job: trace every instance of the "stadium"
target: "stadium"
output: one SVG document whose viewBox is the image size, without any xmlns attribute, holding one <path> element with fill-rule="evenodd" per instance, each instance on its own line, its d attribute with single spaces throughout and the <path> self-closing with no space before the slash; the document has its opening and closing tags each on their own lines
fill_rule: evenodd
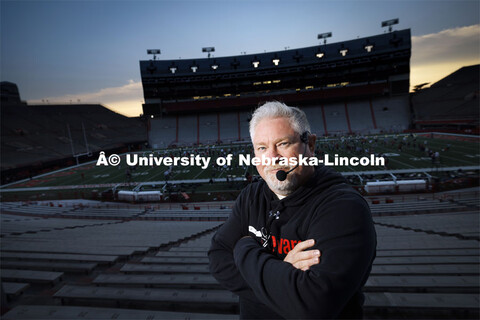
<svg viewBox="0 0 480 320">
<path fill-rule="evenodd" d="M 479 317 L 480 270 L 479 183 L 479 65 L 465 66 L 429 87 L 409 92 L 410 83 L 411 32 L 407 29 L 341 42 L 264 53 L 190 59 L 139 61 L 144 98 L 143 116 L 129 119 L 100 105 L 82 104 L 50 105 L 29 105 L 22 101 L 17 86 L 10 82 L 1 82 L 1 253 L 2 319 L 97 319 L 101 318 L 170 319 L 238 319 L 238 297 L 222 288 L 209 273 L 207 253 L 212 236 L 228 217 L 236 198 L 245 186 L 260 179 L 255 167 L 240 161 L 242 155 L 253 155 L 249 127 L 252 111 L 266 101 L 280 101 L 303 110 L 310 121 L 312 133 L 317 134 L 316 158 L 323 159 L 383 157 L 385 161 L 380 164 L 334 166 L 366 199 L 372 212 L 378 239 L 377 254 L 370 277 L 365 287 L 365 318 L 370 319 L 475 319 Z M 173 158 L 186 160 L 173 163 L 165 161 Z M 229 157 L 232 161 L 228 166 L 221 162 Z M 208 157 L 209 162 L 194 161 Z"/>
</svg>

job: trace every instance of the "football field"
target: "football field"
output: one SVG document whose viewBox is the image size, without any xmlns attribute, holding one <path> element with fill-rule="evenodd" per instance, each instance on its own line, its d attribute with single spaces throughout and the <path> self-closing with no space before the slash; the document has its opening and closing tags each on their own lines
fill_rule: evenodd
<svg viewBox="0 0 480 320">
<path fill-rule="evenodd" d="M 126 162 L 126 154 L 121 155 L 120 165 L 114 166 L 97 165 L 97 159 L 85 164 L 36 177 L 29 180 L 5 186 L 4 189 L 53 187 L 70 188 L 85 188 L 89 187 L 104 189 L 117 184 L 135 185 L 145 182 L 195 182 L 237 180 L 243 179 L 248 174 L 253 176 L 258 175 L 254 166 L 240 165 L 238 161 L 240 155 L 252 154 L 252 144 L 232 144 L 217 146 L 204 146 L 157 150 L 150 150 L 137 153 L 137 156 L 147 158 L 151 155 L 157 157 L 182 157 L 199 156 L 211 159 L 207 168 L 195 165 L 182 166 L 148 165 L 141 165 L 129 166 Z M 316 154 L 320 158 L 327 153 L 332 160 L 335 155 L 339 157 L 363 157 L 372 154 L 385 157 L 386 161 L 385 166 L 339 166 L 333 168 L 337 171 L 347 173 L 360 173 L 382 171 L 411 170 L 415 172 L 419 170 L 431 171 L 442 170 L 442 168 L 466 168 L 479 167 L 480 157 L 480 145 L 477 139 L 463 139 L 459 136 L 451 136 L 411 135 L 380 135 L 364 137 L 353 137 L 321 138 L 317 139 Z M 232 153 L 232 165 L 216 166 L 216 158 L 225 157 Z"/>
</svg>

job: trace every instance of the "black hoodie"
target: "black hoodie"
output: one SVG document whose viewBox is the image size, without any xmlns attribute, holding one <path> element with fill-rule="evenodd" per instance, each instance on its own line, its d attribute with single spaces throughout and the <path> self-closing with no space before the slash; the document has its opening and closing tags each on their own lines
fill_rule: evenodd
<svg viewBox="0 0 480 320">
<path fill-rule="evenodd" d="M 356 191 L 347 184 L 341 175 L 326 167 L 322 166 L 315 168 L 315 173 L 309 181 L 293 193 L 281 200 L 270 190 L 265 182 L 252 183 L 242 191 L 237 200 L 231 215 L 214 236 L 208 255 L 210 260 L 210 271 L 222 286 L 240 296 L 240 318 L 272 319 L 285 318 L 303 319 L 308 318 L 362 318 L 363 298 L 362 289 L 369 275 L 375 254 L 376 236 L 368 204 Z M 289 252 L 298 242 L 314 238 L 315 246 L 307 250 L 317 249 L 321 251 L 320 263 L 305 271 L 298 269 L 283 260 Z"/>
</svg>

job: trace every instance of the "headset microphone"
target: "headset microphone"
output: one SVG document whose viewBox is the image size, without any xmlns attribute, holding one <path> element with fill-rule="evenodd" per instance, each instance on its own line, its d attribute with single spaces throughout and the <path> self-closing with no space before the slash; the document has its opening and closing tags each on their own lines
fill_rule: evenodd
<svg viewBox="0 0 480 320">
<path fill-rule="evenodd" d="M 298 162 L 297 165 L 293 168 L 288 171 L 286 171 L 280 170 L 276 172 L 276 176 L 277 180 L 282 181 L 286 180 L 288 174 L 297 168 L 298 168 L 299 164 Z M 301 136 L 300 138 L 303 143 L 305 143 L 305 147 L 304 154 L 305 154 L 308 141 L 308 137 L 309 133 L 308 131 L 305 131 Z"/>
<path fill-rule="evenodd" d="M 285 171 L 281 170 L 277 171 L 276 176 L 277 180 L 282 181 L 284 181 L 287 177 L 288 174 L 292 171 L 296 169 L 299 165 L 297 162 L 297 165 L 292 169 L 288 171 Z"/>
</svg>

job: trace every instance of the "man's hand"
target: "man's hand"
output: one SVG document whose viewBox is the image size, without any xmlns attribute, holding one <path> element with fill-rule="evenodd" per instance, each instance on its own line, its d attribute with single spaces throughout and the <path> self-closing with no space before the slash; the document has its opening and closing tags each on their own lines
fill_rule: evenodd
<svg viewBox="0 0 480 320">
<path fill-rule="evenodd" d="M 304 251 L 313 246 L 316 242 L 312 239 L 297 243 L 298 244 L 288 253 L 284 260 L 286 262 L 292 264 L 296 268 L 304 271 L 308 270 L 311 266 L 319 263 L 321 254 L 319 250 L 312 250 Z"/>
</svg>

